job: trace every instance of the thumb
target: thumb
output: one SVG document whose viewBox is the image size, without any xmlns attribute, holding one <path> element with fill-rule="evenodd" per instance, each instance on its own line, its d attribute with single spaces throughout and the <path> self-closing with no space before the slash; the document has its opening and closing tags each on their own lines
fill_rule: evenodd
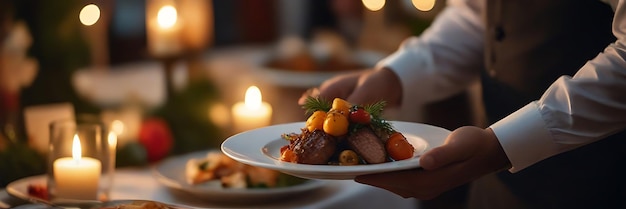
<svg viewBox="0 0 626 209">
<path fill-rule="evenodd" d="M 421 156 L 419 161 L 422 168 L 426 170 L 432 170 L 440 168 L 464 158 L 464 157 L 459 154 L 460 153 L 454 150 L 458 149 L 453 146 L 455 145 L 451 145 L 443 145 L 439 147 L 433 149 L 427 152 Z"/>
</svg>

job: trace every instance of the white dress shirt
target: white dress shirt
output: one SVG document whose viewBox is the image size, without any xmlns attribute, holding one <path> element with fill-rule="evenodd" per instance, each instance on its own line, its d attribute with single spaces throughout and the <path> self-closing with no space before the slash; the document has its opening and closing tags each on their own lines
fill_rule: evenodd
<svg viewBox="0 0 626 209">
<path fill-rule="evenodd" d="M 617 41 L 609 45 L 593 59 L 587 62 L 573 77 L 563 75 L 549 87 L 540 99 L 532 102 L 491 126 L 512 165 L 510 172 L 516 172 L 547 158 L 596 141 L 626 128 L 626 0 L 605 0 L 615 11 L 613 22 L 613 34 L 617 37 Z M 403 97 L 402 106 L 413 107 L 419 104 L 436 101 L 463 91 L 480 76 L 480 71 L 484 69 L 483 54 L 485 23 L 483 19 L 485 0 L 450 0 L 447 7 L 443 10 L 428 29 L 418 37 L 412 37 L 406 40 L 396 52 L 378 63 L 377 68 L 386 67 L 398 74 L 403 88 Z"/>
</svg>

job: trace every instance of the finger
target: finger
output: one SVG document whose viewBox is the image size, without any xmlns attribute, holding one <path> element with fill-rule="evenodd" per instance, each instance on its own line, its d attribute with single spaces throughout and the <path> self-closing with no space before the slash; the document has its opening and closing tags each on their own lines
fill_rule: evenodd
<svg viewBox="0 0 626 209">
<path fill-rule="evenodd" d="M 398 183 L 398 179 L 406 179 L 415 178 L 414 174 L 410 174 L 413 172 L 402 171 L 398 172 L 393 172 L 378 174 L 374 174 L 358 176 L 354 180 L 359 183 L 381 188 L 387 190 L 405 198 L 414 196 L 413 193 L 410 188 L 406 188 L 406 185 Z"/>
<path fill-rule="evenodd" d="M 349 73 L 347 74 L 343 74 L 332 78 L 322 83 L 319 88 L 319 93 L 318 97 L 321 98 L 332 101 L 335 98 L 347 98 L 352 92 L 355 88 L 357 84 L 360 73 Z"/>
<path fill-rule="evenodd" d="M 311 97 L 315 98 L 319 97 L 320 92 L 318 88 L 309 88 L 311 89 L 306 89 L 308 90 L 304 92 L 299 99 L 298 102 L 299 105 L 304 105 L 307 99 L 307 98 Z"/>
<path fill-rule="evenodd" d="M 420 157 L 420 166 L 427 170 L 432 170 L 440 168 L 453 163 L 462 161 L 468 158 L 468 157 L 464 150 L 453 144 L 448 144 L 435 148 L 427 152 Z"/>
<path fill-rule="evenodd" d="M 346 100 L 353 104 L 368 104 L 373 103 L 371 96 L 371 92 L 365 87 L 360 87 L 362 88 L 356 88 L 352 94 L 346 98 Z"/>
<path fill-rule="evenodd" d="M 404 197 L 414 197 L 420 199 L 431 199 L 439 195 L 444 191 L 451 189 L 454 185 L 459 184 L 454 181 L 460 181 L 460 178 L 453 178 L 458 175 L 459 167 L 458 165 L 454 165 L 446 169 L 431 171 L 425 171 L 422 169 L 415 169 L 376 174 L 357 176 L 355 179 L 356 182 L 382 188 Z"/>
<path fill-rule="evenodd" d="M 355 85 L 359 88 L 355 88 L 353 92 L 346 99 L 350 102 L 354 104 L 367 104 L 375 102 L 372 96 L 380 96 L 380 94 L 376 93 L 374 90 L 382 88 L 373 83 L 369 83 L 372 81 L 368 78 L 374 71 L 369 71 L 360 76 Z"/>
</svg>

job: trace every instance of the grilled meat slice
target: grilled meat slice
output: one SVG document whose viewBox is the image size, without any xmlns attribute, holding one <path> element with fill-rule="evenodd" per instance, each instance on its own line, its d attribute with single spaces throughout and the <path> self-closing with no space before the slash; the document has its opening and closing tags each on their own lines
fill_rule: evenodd
<svg viewBox="0 0 626 209">
<path fill-rule="evenodd" d="M 293 152 L 296 154 L 297 162 L 304 164 L 327 164 L 329 160 L 335 152 L 337 145 L 337 140 L 332 136 L 328 134 L 321 130 L 317 130 L 313 132 L 307 132 L 293 142 L 292 147 Z"/>
<path fill-rule="evenodd" d="M 375 133 L 369 128 L 361 128 L 354 133 L 347 137 L 348 145 L 368 163 L 373 164 L 386 162 L 386 153 L 385 148 L 383 143 Z"/>
</svg>

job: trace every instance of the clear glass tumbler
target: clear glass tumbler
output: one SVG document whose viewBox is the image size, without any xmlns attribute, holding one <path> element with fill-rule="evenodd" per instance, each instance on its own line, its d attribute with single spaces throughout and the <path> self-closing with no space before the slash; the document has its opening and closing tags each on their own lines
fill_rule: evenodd
<svg viewBox="0 0 626 209">
<path fill-rule="evenodd" d="M 106 128 L 98 118 L 92 117 L 80 117 L 77 119 L 69 119 L 54 121 L 50 124 L 50 138 L 48 160 L 48 191 L 51 202 L 58 204 L 87 201 L 105 201 L 110 199 L 110 192 L 113 182 L 113 175 L 115 167 L 115 143 L 111 143 Z"/>
</svg>

